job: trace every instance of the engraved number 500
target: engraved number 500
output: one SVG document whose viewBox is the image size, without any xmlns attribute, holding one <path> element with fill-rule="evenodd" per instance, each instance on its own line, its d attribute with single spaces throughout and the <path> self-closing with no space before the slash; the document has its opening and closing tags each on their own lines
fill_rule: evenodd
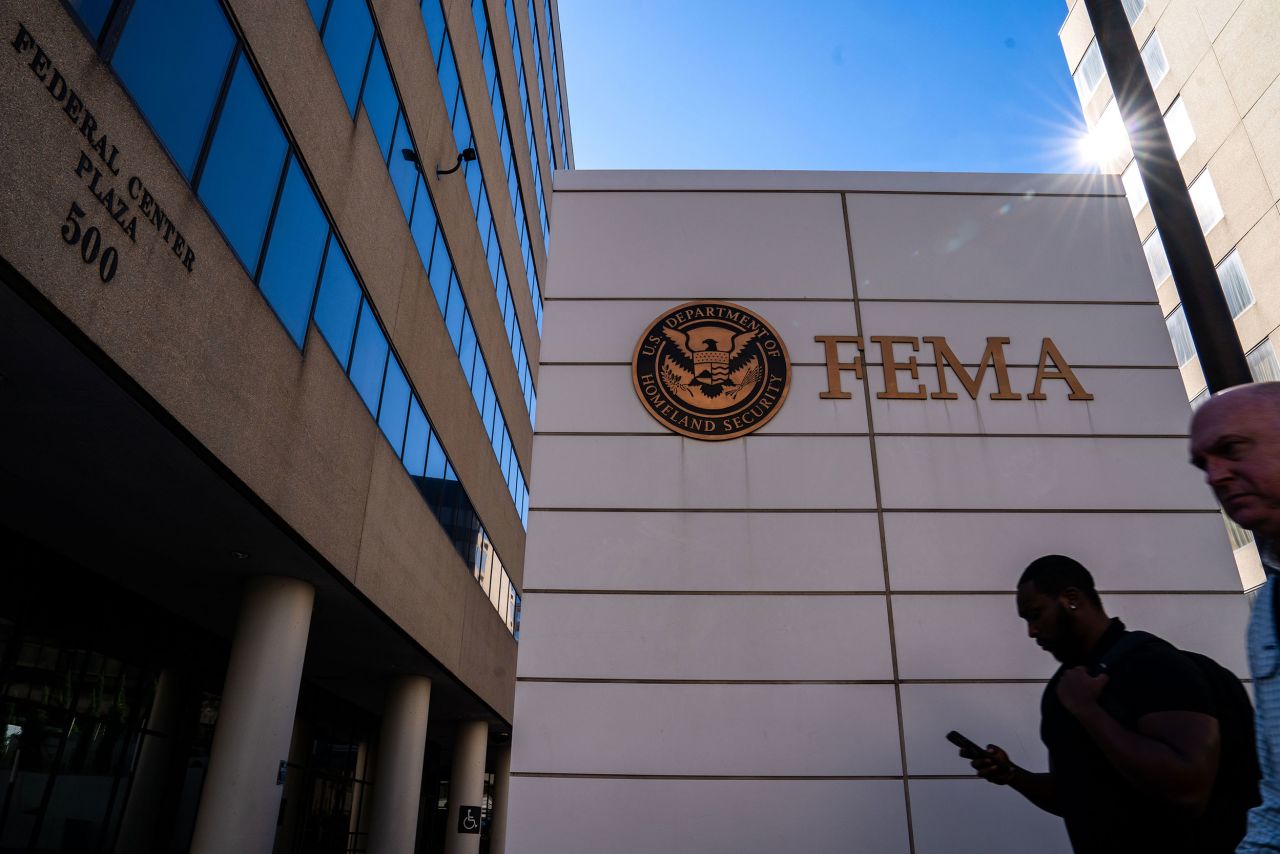
<svg viewBox="0 0 1280 854">
<path fill-rule="evenodd" d="M 108 283 L 115 277 L 118 261 L 118 252 L 113 246 L 102 247 L 102 236 L 96 225 L 82 230 L 81 220 L 87 213 L 73 200 L 65 222 L 61 228 L 61 235 L 67 244 L 74 247 L 79 244 L 81 258 L 87 265 L 97 261 L 100 279 L 104 283 Z"/>
</svg>

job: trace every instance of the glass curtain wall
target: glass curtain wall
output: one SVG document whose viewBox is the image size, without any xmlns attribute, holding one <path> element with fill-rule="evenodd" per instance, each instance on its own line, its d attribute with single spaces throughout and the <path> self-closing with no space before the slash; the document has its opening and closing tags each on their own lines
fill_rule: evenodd
<svg viewBox="0 0 1280 854">
<path fill-rule="evenodd" d="M 217 0 L 190 0 L 176 7 L 160 0 L 135 0 L 128 8 L 113 6 L 102 18 L 120 33 L 108 60 L 246 270 L 298 348 L 304 347 L 309 323 L 313 321 L 460 555 L 477 578 L 495 559 L 490 538 L 459 480 L 357 273 L 266 96 L 250 60 Z M 430 201 L 421 205 L 420 230 L 431 238 L 432 284 L 461 360 L 472 367 L 467 377 L 519 516 L 527 525 L 527 487 L 472 330 L 451 262 Z M 347 104 L 364 103 L 375 127 L 389 136 L 396 128 L 398 101 L 388 79 L 382 82 L 370 47 L 362 64 L 340 60 L 335 70 Z M 333 24 L 358 32 L 361 21 L 356 17 Z M 104 43 L 111 40 L 83 19 L 89 32 Z M 159 228 L 165 217 L 157 206 L 150 221 Z M 410 186 L 423 183 L 415 167 Z M 351 87 L 358 66 L 361 88 Z M 514 615 L 502 614 L 510 627 L 516 623 Z"/>
</svg>

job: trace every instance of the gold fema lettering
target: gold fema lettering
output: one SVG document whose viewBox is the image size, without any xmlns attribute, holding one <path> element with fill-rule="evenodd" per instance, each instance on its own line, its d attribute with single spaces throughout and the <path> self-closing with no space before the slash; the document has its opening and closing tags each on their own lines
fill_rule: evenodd
<svg viewBox="0 0 1280 854">
<path fill-rule="evenodd" d="M 1021 394 L 1012 393 L 1003 348 L 1011 339 L 988 336 L 985 350 L 979 362 L 974 376 L 970 376 L 943 336 L 925 336 L 922 340 L 932 346 L 937 373 L 939 390 L 930 395 L 932 399 L 945 400 L 955 400 L 958 396 L 947 387 L 946 366 L 950 368 L 973 400 L 977 400 L 986 370 L 990 366 L 995 374 L 998 390 L 990 395 L 992 400 L 1021 400 Z"/>
<path fill-rule="evenodd" d="M 893 347 L 898 344 L 909 344 L 913 353 L 919 350 L 919 339 L 911 336 L 872 336 L 871 341 L 880 345 L 881 349 L 884 391 L 876 394 L 877 399 L 927 399 L 926 387 L 919 383 L 915 392 L 907 392 L 899 390 L 897 372 L 908 371 L 912 379 L 918 380 L 918 363 L 916 357 L 911 355 L 906 362 L 897 362 Z"/>
<path fill-rule="evenodd" d="M 925 336 L 920 339 L 909 336 L 872 336 L 869 340 L 881 348 L 884 391 L 876 393 L 878 399 L 903 400 L 957 400 L 960 396 L 949 387 L 947 375 L 948 369 L 974 401 L 978 399 L 988 370 L 994 375 L 996 388 L 988 397 L 993 400 L 1022 400 L 1024 396 L 1012 390 L 1004 347 L 1011 342 L 1008 337 L 988 337 L 981 357 L 972 375 L 943 336 Z M 833 335 L 817 335 L 814 341 L 823 345 L 824 364 L 827 376 L 827 389 L 819 393 L 820 399 L 850 399 L 854 396 L 842 387 L 840 373 L 850 371 L 860 380 L 865 379 L 864 340 L 861 336 Z M 1063 380 L 1069 387 L 1068 401 L 1087 401 L 1095 399 L 1085 389 L 1071 366 L 1051 339 L 1045 338 L 1042 342 L 1033 391 L 1025 397 L 1029 400 L 1046 400 L 1042 388 L 1045 380 Z M 899 388 L 898 372 L 908 372 L 912 379 L 919 380 L 919 364 L 915 355 L 901 362 L 893 347 L 907 344 L 917 353 L 921 341 L 931 346 L 938 388 L 930 394 L 923 383 L 918 384 L 914 392 Z M 858 351 L 850 361 L 841 361 L 840 345 L 853 345 Z"/>
<path fill-rule="evenodd" d="M 860 355 L 855 355 L 851 362 L 843 362 L 839 361 L 838 344 L 854 344 L 860 352 L 863 346 L 863 339 L 858 336 L 821 336 L 815 336 L 815 342 L 824 344 L 824 354 L 827 377 L 827 390 L 819 394 L 821 399 L 852 399 L 852 394 L 841 389 L 840 371 L 852 371 L 859 380 L 863 379 L 863 363 Z"/>
<path fill-rule="evenodd" d="M 1050 338 L 1043 338 L 1033 392 L 1027 396 L 1029 400 L 1044 400 L 1048 398 L 1041 391 L 1043 381 L 1047 379 L 1059 379 L 1066 382 L 1071 391 L 1067 400 L 1093 400 L 1094 396 L 1086 391 L 1059 350 Z M 1054 364 L 1054 370 L 1046 370 L 1047 363 L 1051 360 Z"/>
</svg>

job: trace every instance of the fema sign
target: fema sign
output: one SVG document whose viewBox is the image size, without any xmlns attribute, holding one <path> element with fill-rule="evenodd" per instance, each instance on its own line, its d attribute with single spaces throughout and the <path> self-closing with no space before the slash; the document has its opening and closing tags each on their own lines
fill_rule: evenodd
<svg viewBox="0 0 1280 854">
<path fill-rule="evenodd" d="M 1019 766 L 1040 772 L 1047 760 L 1037 732 L 1039 696 L 1057 664 L 1028 640 L 1011 593 L 1024 566 L 1044 553 L 1070 554 L 1094 571 L 1109 613 L 1246 673 L 1242 640 L 1248 607 L 1219 512 L 1186 454 L 1189 403 L 1120 181 L 1110 176 L 558 171 L 540 367 L 511 761 L 508 835 L 524 854 L 768 854 L 797 850 L 924 854 L 1070 854 L 1062 822 L 977 779 L 943 736 L 949 729 L 1015 749 Z"/>
</svg>

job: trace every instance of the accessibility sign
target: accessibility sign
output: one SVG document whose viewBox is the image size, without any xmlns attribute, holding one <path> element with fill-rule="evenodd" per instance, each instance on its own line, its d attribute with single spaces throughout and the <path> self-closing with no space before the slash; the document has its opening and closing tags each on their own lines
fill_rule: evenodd
<svg viewBox="0 0 1280 854">
<path fill-rule="evenodd" d="M 481 810 L 481 806 L 464 805 L 460 805 L 459 810 L 459 816 L 457 833 L 462 834 L 479 834 L 480 830 Z"/>
</svg>

